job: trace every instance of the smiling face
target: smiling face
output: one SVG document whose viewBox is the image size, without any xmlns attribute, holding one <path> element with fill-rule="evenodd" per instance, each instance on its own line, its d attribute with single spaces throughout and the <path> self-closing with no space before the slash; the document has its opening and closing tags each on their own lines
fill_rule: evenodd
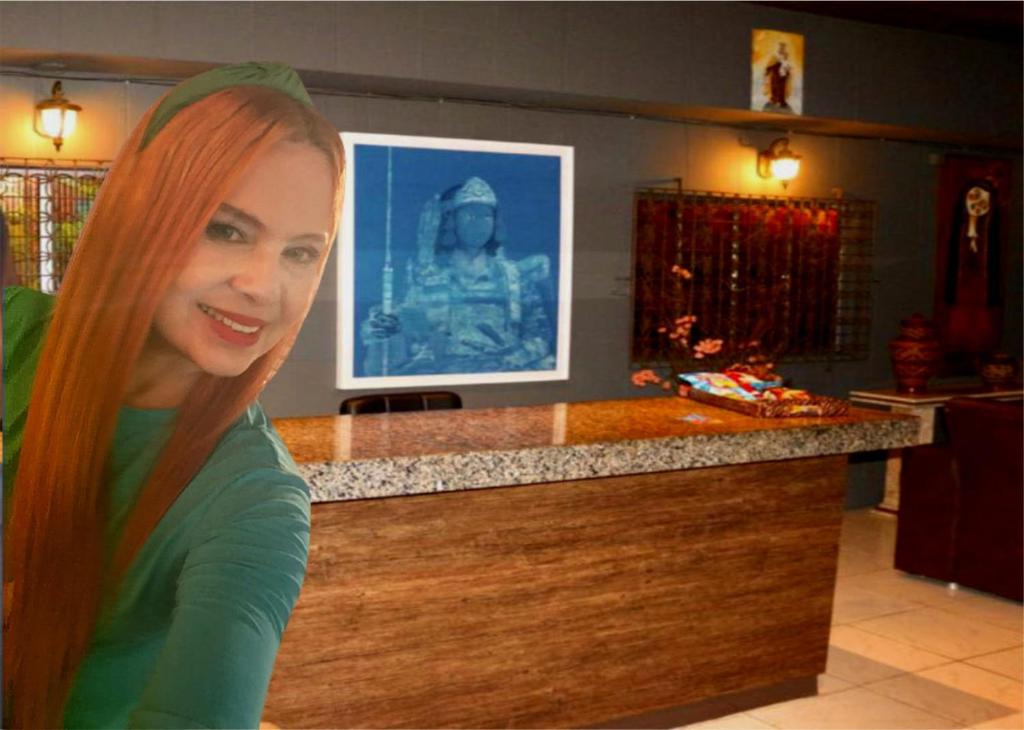
<svg viewBox="0 0 1024 730">
<path fill-rule="evenodd" d="M 157 310 L 152 331 L 139 363 L 160 363 L 161 378 L 179 378 L 184 389 L 202 372 L 224 377 L 238 376 L 282 339 L 288 331 L 304 317 L 320 279 L 322 258 L 327 254 L 333 209 L 332 172 L 324 153 L 309 144 L 282 142 L 254 160 L 208 223 L 190 259 L 171 286 Z"/>
</svg>

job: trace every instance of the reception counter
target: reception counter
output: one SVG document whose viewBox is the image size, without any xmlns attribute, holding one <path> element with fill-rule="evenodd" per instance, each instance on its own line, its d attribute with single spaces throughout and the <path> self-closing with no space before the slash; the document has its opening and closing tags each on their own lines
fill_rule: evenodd
<svg viewBox="0 0 1024 730">
<path fill-rule="evenodd" d="M 848 453 L 912 445 L 919 426 L 914 418 L 858 409 L 837 418 L 755 419 L 683 399 L 666 397 L 511 408 L 275 420 L 310 485 L 315 505 L 307 579 L 281 646 L 263 717 L 284 727 L 668 727 L 815 691 L 815 679 L 825 668 Z"/>
</svg>

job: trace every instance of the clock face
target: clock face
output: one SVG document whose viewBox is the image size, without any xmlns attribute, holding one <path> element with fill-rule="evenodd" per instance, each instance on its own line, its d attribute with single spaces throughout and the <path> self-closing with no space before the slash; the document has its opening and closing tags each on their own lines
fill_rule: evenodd
<svg viewBox="0 0 1024 730">
<path fill-rule="evenodd" d="M 969 214 L 978 217 L 985 215 L 989 212 L 991 203 L 990 199 L 991 197 L 989 192 L 979 187 L 971 187 L 967 193 L 966 198 L 966 207 Z"/>
</svg>

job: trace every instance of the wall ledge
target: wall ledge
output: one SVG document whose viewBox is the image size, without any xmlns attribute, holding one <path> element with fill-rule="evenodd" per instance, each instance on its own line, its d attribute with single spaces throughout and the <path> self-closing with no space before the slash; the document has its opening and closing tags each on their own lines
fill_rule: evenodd
<svg viewBox="0 0 1024 730">
<path fill-rule="evenodd" d="M 868 121 L 775 114 L 736 108 L 692 106 L 662 101 L 592 96 L 546 91 L 367 75 L 346 74 L 319 70 L 298 69 L 301 76 L 313 94 L 403 99 L 412 101 L 472 104 L 552 112 L 616 116 L 674 123 L 699 124 L 733 127 L 746 130 L 896 141 L 958 148 L 966 151 L 1019 152 L 1024 150 L 1020 128 L 1000 135 L 977 134 L 955 130 L 894 125 Z M 50 78 L 72 78 L 83 73 L 118 81 L 129 80 L 168 85 L 221 64 L 203 62 L 94 54 L 63 53 L 47 50 L 0 47 L 0 71 Z"/>
</svg>

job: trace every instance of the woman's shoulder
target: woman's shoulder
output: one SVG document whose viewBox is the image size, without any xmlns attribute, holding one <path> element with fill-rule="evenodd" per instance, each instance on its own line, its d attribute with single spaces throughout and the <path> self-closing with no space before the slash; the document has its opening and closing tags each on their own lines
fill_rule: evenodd
<svg viewBox="0 0 1024 730">
<path fill-rule="evenodd" d="M 258 401 L 254 401 L 248 407 L 229 432 L 226 439 L 237 447 L 242 445 L 251 450 L 246 457 L 256 465 L 277 469 L 298 475 L 299 469 L 276 429 Z"/>
<path fill-rule="evenodd" d="M 57 297 L 40 291 L 20 286 L 4 287 L 3 296 L 4 314 L 5 318 L 12 316 L 43 319 L 50 315 Z"/>
<path fill-rule="evenodd" d="M 308 512 L 310 499 L 309 489 L 298 467 L 276 430 L 258 402 L 253 402 L 225 435 L 203 468 L 204 476 L 220 486 L 216 501 L 251 502 L 272 499 L 282 504 L 287 502 Z"/>
<path fill-rule="evenodd" d="M 52 308 L 52 304 L 56 299 L 54 295 L 48 294 L 31 288 L 20 286 L 6 286 L 4 289 L 4 302 L 5 308 L 9 306 L 24 307 L 31 307 Z"/>
<path fill-rule="evenodd" d="M 25 410 L 36 368 L 52 313 L 55 300 L 54 296 L 23 287 L 5 287 L 3 294 L 3 346 L 6 422 L 13 426 L 17 415 Z"/>
<path fill-rule="evenodd" d="M 46 324 L 52 314 L 56 297 L 36 290 L 18 286 L 4 287 L 3 298 L 3 322 L 5 335 L 14 342 L 25 333 L 30 332 Z"/>
</svg>

